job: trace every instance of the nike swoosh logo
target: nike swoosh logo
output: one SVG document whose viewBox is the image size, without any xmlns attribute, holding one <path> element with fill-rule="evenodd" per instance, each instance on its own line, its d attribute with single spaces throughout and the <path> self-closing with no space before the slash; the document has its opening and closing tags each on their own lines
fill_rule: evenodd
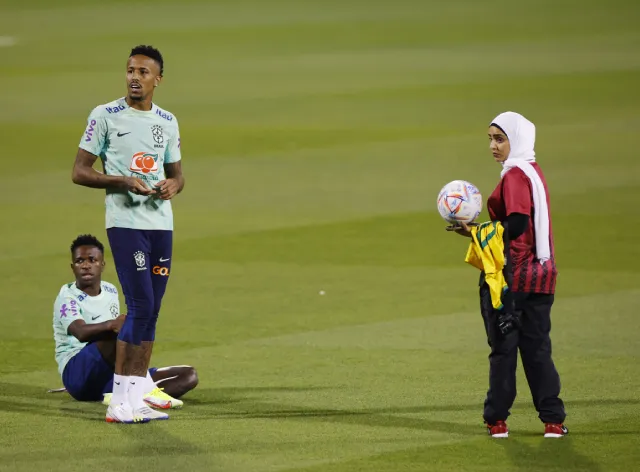
<svg viewBox="0 0 640 472">
<path fill-rule="evenodd" d="M 160 257 L 159 262 L 165 262 L 170 260 L 170 258 L 166 258 L 166 259 L 161 258 Z"/>
<path fill-rule="evenodd" d="M 92 320 L 93 321 L 99 318 L 101 315 L 96 316 L 91 318 Z"/>
<path fill-rule="evenodd" d="M 122 133 L 118 132 L 117 135 L 118 137 L 122 137 L 126 135 L 132 133 L 130 132 Z"/>
</svg>

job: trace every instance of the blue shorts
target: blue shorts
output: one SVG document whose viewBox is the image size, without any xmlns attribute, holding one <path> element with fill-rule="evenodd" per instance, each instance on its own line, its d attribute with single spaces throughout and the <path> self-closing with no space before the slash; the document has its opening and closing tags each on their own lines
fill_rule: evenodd
<svg viewBox="0 0 640 472">
<path fill-rule="evenodd" d="M 104 393 L 112 392 L 114 369 L 103 358 L 94 342 L 85 346 L 82 350 L 69 360 L 64 369 L 62 377 L 63 383 L 69 394 L 75 399 L 81 401 L 101 401 Z"/>
<path fill-rule="evenodd" d="M 155 329 L 163 298 L 167 285 L 171 268 L 173 232 L 168 230 L 139 230 L 127 228 L 112 227 L 107 229 L 107 233 L 116 269 L 127 307 L 127 317 L 117 339 L 139 346 L 144 341 L 155 341 Z"/>
<path fill-rule="evenodd" d="M 62 377 L 63 383 L 69 394 L 75 399 L 79 401 L 102 401 L 104 393 L 112 393 L 113 383 L 114 369 L 104 360 L 97 347 L 94 343 L 89 343 L 82 350 L 69 360 L 64 369 Z M 153 366 L 148 372 L 152 375 L 158 370 Z"/>
</svg>

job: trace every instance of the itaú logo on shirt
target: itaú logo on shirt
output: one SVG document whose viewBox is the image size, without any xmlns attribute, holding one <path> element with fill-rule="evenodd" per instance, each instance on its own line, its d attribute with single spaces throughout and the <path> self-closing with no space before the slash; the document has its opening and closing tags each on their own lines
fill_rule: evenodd
<svg viewBox="0 0 640 472">
<path fill-rule="evenodd" d="M 136 152 L 132 157 L 130 169 L 133 172 L 145 174 L 158 171 L 158 154 L 154 154 L 145 152 Z"/>
</svg>

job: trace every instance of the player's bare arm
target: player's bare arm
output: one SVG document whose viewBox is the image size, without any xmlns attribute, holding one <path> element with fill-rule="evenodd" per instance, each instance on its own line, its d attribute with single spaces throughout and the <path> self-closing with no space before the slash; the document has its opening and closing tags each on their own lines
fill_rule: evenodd
<svg viewBox="0 0 640 472">
<path fill-rule="evenodd" d="M 169 200 L 182 191 L 184 187 L 185 181 L 184 177 L 182 173 L 181 161 L 167 164 L 165 164 L 164 168 L 167 178 L 159 182 L 156 187 L 158 189 L 160 198 L 164 200 Z"/>
<path fill-rule="evenodd" d="M 135 177 L 117 176 L 106 175 L 94 169 L 93 166 L 98 157 L 79 147 L 75 160 L 72 173 L 72 180 L 75 184 L 93 188 L 116 188 L 125 189 L 135 194 L 148 195 L 155 193 L 153 189 L 148 188 L 141 180 Z"/>
<path fill-rule="evenodd" d="M 92 342 L 107 339 L 115 339 L 124 322 L 125 315 L 121 315 L 114 319 L 105 322 L 93 324 L 88 324 L 83 320 L 77 320 L 69 325 L 68 332 L 81 342 Z"/>
</svg>

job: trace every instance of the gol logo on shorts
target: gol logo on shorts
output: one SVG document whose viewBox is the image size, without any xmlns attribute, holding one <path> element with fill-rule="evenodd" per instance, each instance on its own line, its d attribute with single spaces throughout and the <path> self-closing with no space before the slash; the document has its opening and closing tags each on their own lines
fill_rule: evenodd
<svg viewBox="0 0 640 472">
<path fill-rule="evenodd" d="M 158 156 L 159 155 L 145 152 L 136 152 L 132 157 L 130 168 L 132 172 L 147 174 L 151 172 L 158 172 Z"/>
<path fill-rule="evenodd" d="M 152 273 L 158 275 L 164 276 L 168 276 L 169 274 L 169 269 L 166 267 L 162 267 L 157 265 L 152 268 Z"/>
</svg>

